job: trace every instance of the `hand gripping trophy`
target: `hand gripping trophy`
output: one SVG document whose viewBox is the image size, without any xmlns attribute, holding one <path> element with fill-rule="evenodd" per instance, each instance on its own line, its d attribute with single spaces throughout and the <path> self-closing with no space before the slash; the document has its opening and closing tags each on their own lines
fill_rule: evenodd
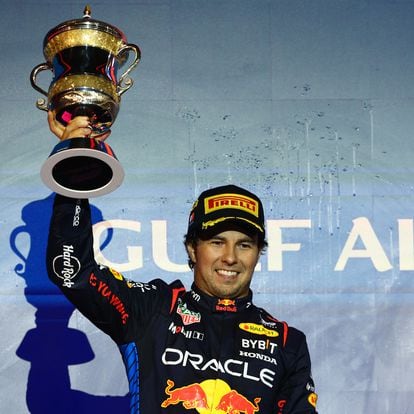
<svg viewBox="0 0 414 414">
<path fill-rule="evenodd" d="M 56 145 L 42 167 L 41 176 L 45 184 L 55 192 L 74 198 L 87 198 L 99 196 L 113 191 L 121 184 L 124 177 L 123 168 L 109 145 L 95 138 L 108 131 L 115 120 L 119 109 L 121 97 L 134 83 L 127 75 L 138 65 L 141 54 L 138 46 L 128 43 L 126 37 L 118 28 L 104 22 L 92 19 L 90 7 L 86 5 L 83 18 L 64 22 L 49 31 L 44 38 L 43 51 L 46 61 L 33 68 L 30 77 L 33 88 L 47 97 L 38 99 L 36 105 L 40 110 L 53 111 L 57 120 L 65 126 L 75 116 L 88 116 L 91 122 L 92 134 L 87 138 L 75 138 L 62 141 Z M 47 92 L 37 85 L 37 75 L 44 70 L 51 70 L 54 76 Z M 117 80 L 118 72 L 129 60 L 130 53 L 133 53 L 132 63 Z"/>
</svg>

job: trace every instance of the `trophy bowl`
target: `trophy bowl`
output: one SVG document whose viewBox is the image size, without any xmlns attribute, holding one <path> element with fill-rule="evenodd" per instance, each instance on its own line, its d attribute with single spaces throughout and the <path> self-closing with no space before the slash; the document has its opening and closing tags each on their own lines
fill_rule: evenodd
<svg viewBox="0 0 414 414">
<path fill-rule="evenodd" d="M 75 138 L 62 141 L 54 147 L 41 169 L 41 177 L 45 184 L 55 192 L 74 198 L 87 198 L 99 196 L 113 191 L 123 182 L 124 171 L 113 150 L 108 144 L 99 140 L 99 136 L 109 131 L 117 116 L 120 107 L 121 95 L 131 88 L 133 81 L 128 75 L 140 62 L 141 52 L 137 45 L 128 42 L 123 32 L 113 25 L 97 20 L 92 19 L 90 7 L 86 5 L 83 18 L 63 22 L 49 31 L 43 40 L 43 53 L 46 61 L 34 67 L 31 72 L 30 79 L 32 87 L 46 97 L 37 99 L 36 106 L 43 111 L 53 111 L 57 121 L 65 126 L 76 116 L 87 116 L 91 124 L 91 136 Z M 52 71 L 53 78 L 47 91 L 38 85 L 38 74 L 44 71 Z M 126 63 L 131 61 L 125 70 Z M 119 76 L 121 70 L 125 71 Z"/>
</svg>

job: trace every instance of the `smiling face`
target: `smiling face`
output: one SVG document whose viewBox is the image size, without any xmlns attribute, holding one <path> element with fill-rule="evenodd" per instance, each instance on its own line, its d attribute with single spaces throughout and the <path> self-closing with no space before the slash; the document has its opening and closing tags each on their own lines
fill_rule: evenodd
<svg viewBox="0 0 414 414">
<path fill-rule="evenodd" d="M 260 255 L 260 250 L 258 246 L 257 236 L 250 236 L 242 232 L 235 230 L 228 230 L 219 233 L 207 239 L 198 239 L 196 243 L 192 244 L 187 244 L 187 250 L 190 258 L 194 264 L 194 282 L 199 289 L 209 295 L 221 298 L 231 298 L 231 299 L 243 297 L 248 294 L 250 285 L 254 270 Z"/>
</svg>

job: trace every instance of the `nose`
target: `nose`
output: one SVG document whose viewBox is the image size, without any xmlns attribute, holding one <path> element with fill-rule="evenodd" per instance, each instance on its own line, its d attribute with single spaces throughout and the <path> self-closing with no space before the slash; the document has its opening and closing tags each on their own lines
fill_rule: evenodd
<svg viewBox="0 0 414 414">
<path fill-rule="evenodd" d="M 223 262 L 229 265 L 236 263 L 238 259 L 237 256 L 236 246 L 234 244 L 230 243 L 226 243 L 223 250 L 222 259 Z"/>
</svg>

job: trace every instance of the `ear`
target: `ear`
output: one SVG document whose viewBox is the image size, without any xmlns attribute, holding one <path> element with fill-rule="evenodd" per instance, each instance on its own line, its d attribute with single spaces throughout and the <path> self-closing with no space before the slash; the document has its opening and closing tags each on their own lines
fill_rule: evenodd
<svg viewBox="0 0 414 414">
<path fill-rule="evenodd" d="M 186 249 L 189 257 L 192 262 L 195 263 L 196 263 L 196 244 L 194 243 L 187 243 L 186 245 Z"/>
</svg>

